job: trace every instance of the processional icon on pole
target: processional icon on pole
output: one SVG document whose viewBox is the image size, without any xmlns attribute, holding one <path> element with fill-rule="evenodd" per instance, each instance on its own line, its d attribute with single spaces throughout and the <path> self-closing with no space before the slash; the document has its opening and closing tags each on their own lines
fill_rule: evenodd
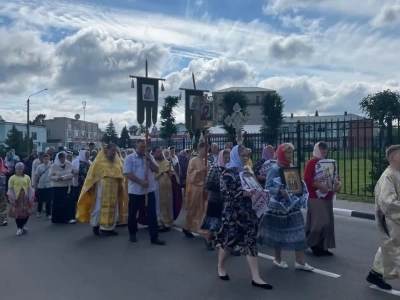
<svg viewBox="0 0 400 300">
<path fill-rule="evenodd" d="M 243 143 L 243 137 L 242 132 L 243 126 L 247 123 L 248 119 L 248 117 L 244 115 L 241 111 L 242 110 L 239 104 L 237 103 L 236 103 L 233 108 L 234 112 L 230 115 L 227 116 L 224 121 L 228 126 L 233 126 L 231 127 L 235 128 L 236 134 L 236 141 L 239 145 Z"/>
</svg>

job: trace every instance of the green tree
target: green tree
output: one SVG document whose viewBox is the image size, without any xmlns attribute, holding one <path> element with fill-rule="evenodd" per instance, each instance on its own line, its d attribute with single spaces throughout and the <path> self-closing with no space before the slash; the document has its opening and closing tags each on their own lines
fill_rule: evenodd
<svg viewBox="0 0 400 300">
<path fill-rule="evenodd" d="M 365 113 L 367 117 L 378 123 L 380 128 L 378 140 L 379 144 L 374 146 L 373 150 L 369 156 L 372 166 L 371 170 L 369 174 L 372 179 L 373 183 L 365 187 L 366 191 L 373 193 L 375 183 L 380 177 L 382 173 L 388 165 L 388 163 L 385 157 L 385 149 L 384 144 L 386 127 L 385 122 L 389 112 L 391 112 L 393 121 L 400 118 L 400 93 L 389 90 L 385 90 L 367 96 L 362 99 L 359 104 L 361 110 Z"/>
<path fill-rule="evenodd" d="M 129 131 L 127 127 L 128 126 L 124 126 L 121 131 L 120 137 L 119 137 L 118 141 L 118 145 L 120 148 L 124 148 L 131 147 L 131 143 L 130 138 Z"/>
<path fill-rule="evenodd" d="M 262 117 L 263 123 L 261 127 L 261 131 L 262 141 L 267 144 L 276 145 L 278 139 L 281 126 L 284 120 L 283 112 L 284 106 L 284 100 L 278 93 L 274 92 L 266 94 L 263 98 L 261 110 Z"/>
<path fill-rule="evenodd" d="M 227 140 L 232 142 L 236 140 L 236 131 L 234 127 L 230 126 L 225 123 L 225 118 L 233 113 L 233 108 L 236 103 L 238 103 L 242 110 L 241 111 L 244 115 L 248 115 L 247 108 L 248 102 L 248 98 L 243 92 L 238 90 L 239 91 L 230 91 L 224 93 L 220 102 L 224 112 L 222 119 L 219 123 L 226 133 L 227 135 Z"/>
<path fill-rule="evenodd" d="M 23 140 L 23 147 L 21 147 L 25 150 L 22 150 L 26 152 L 27 151 L 26 147 L 27 143 L 27 137 L 26 134 Z M 30 150 L 34 149 L 34 145 L 33 140 L 31 137 L 29 140 L 29 148 Z M 30 154 L 29 152 L 28 154 Z"/>
<path fill-rule="evenodd" d="M 315 114 L 316 117 L 319 116 L 318 109 L 317 111 L 316 109 Z"/>
<path fill-rule="evenodd" d="M 29 121 L 30 124 L 33 125 L 44 125 L 44 121 L 46 118 L 47 117 L 46 114 L 38 114 L 33 121 Z"/>
<path fill-rule="evenodd" d="M 117 133 L 113 122 L 111 118 L 110 121 L 106 128 L 105 133 L 103 137 L 103 142 L 107 144 L 110 143 L 118 143 L 118 135 Z"/>
<path fill-rule="evenodd" d="M 24 143 L 23 133 L 20 131 L 13 125 L 11 129 L 7 134 L 7 139 L 6 137 L 5 143 L 8 147 L 8 149 L 14 149 L 17 155 L 18 155 L 22 152 L 26 151 L 26 142 Z"/>
<path fill-rule="evenodd" d="M 146 127 L 142 124 L 138 125 L 140 126 L 134 125 L 130 126 L 129 129 L 129 133 L 132 135 L 136 135 L 145 136 L 146 131 Z"/>
<path fill-rule="evenodd" d="M 172 140 L 172 136 L 177 134 L 178 132 L 178 127 L 175 123 L 176 119 L 174 115 L 174 108 L 178 107 L 179 97 L 173 96 L 169 96 L 165 98 L 165 101 L 160 113 L 160 127 L 159 134 L 161 139 L 166 140 L 167 140 L 170 144 Z"/>
</svg>

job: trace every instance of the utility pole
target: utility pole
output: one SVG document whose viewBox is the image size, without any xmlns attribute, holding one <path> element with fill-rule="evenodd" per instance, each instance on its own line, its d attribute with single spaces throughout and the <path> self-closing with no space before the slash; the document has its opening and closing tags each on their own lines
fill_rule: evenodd
<svg viewBox="0 0 400 300">
<path fill-rule="evenodd" d="M 26 145 L 28 156 L 29 154 L 31 149 L 30 148 L 30 128 L 29 124 L 30 120 L 30 97 L 31 97 L 44 91 L 49 90 L 46 88 L 42 90 L 33 94 L 28 97 L 27 102 L 27 125 L 26 123 L 27 129 L 27 134 L 26 139 L 27 137 Z"/>
<path fill-rule="evenodd" d="M 85 113 L 86 105 L 86 101 L 82 101 L 83 108 L 84 112 L 84 118 L 85 134 L 85 144 L 86 148 L 88 146 L 87 143 L 87 135 L 88 137 L 87 127 L 85 119 Z"/>
</svg>

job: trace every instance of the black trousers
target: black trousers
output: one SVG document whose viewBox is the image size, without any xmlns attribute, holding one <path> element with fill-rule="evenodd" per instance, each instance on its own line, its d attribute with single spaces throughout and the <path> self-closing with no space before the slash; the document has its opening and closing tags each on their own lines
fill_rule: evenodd
<svg viewBox="0 0 400 300">
<path fill-rule="evenodd" d="M 145 195 L 139 195 L 129 194 L 129 209 L 128 224 L 128 228 L 130 235 L 134 235 L 138 232 L 137 217 L 137 213 L 141 202 L 145 202 Z M 148 204 L 146 208 L 147 219 L 149 232 L 151 239 L 155 239 L 158 238 L 158 226 L 156 210 L 156 200 L 154 191 L 148 194 Z"/>
<path fill-rule="evenodd" d="M 26 225 L 29 218 L 28 216 L 27 218 L 19 219 L 15 219 L 16 223 L 18 229 L 22 229 L 24 226 L 25 225 Z"/>
<path fill-rule="evenodd" d="M 46 205 L 46 216 L 47 216 L 51 215 L 52 199 L 52 188 L 38 188 L 37 191 L 37 201 L 38 203 L 37 212 L 41 213 L 43 209 L 43 204 L 45 201 Z"/>
</svg>

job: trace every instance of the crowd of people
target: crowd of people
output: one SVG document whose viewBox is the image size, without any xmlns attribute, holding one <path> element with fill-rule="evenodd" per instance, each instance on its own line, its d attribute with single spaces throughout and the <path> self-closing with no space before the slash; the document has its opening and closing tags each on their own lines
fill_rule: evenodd
<svg viewBox="0 0 400 300">
<path fill-rule="evenodd" d="M 163 148 L 155 145 L 149 152 L 145 140 L 138 140 L 135 149 L 122 150 L 110 143 L 97 151 L 92 144 L 89 149 L 82 149 L 74 160 L 70 153 L 63 152 L 55 153 L 55 149 L 51 147 L 40 153 L 33 149 L 31 156 L 21 152 L 20 159 L 11 148 L 4 160 L 0 158 L 0 225 L 7 226 L 8 218 L 14 218 L 17 226 L 17 236 L 27 234 L 27 222 L 33 211 L 33 204 L 36 198 L 37 206 L 36 215 L 39 219 L 44 212 L 50 222 L 73 224 L 77 221 L 90 224 L 95 235 L 117 236 L 116 227 L 128 225 L 130 242 L 137 243 L 138 224 L 147 225 L 151 244 L 162 246 L 167 243 L 159 237 L 159 233 L 169 231 L 180 213 L 184 196 L 187 213 L 182 232 L 188 238 L 193 238 L 195 232 L 203 236 L 208 251 L 218 250 L 217 274 L 221 280 L 229 281 L 225 262 L 228 255 L 245 256 L 252 274 L 252 286 L 267 289 L 273 287 L 262 279 L 258 270 L 258 245 L 266 245 L 274 250 L 273 266 L 284 269 L 290 268 L 282 257 L 282 251 L 292 251 L 295 255 L 295 269 L 303 271 L 314 271 L 313 267 L 306 263 L 303 253 L 309 247 L 316 257 L 328 257 L 334 254 L 330 251 L 335 245 L 333 202 L 342 185 L 337 169 L 329 177 L 332 181 L 328 183 L 322 166 L 328 155 L 328 143 L 322 142 L 315 143 L 313 155 L 306 164 L 303 175 L 293 186 L 302 187 L 295 193 L 288 185 L 283 174 L 292 168 L 294 146 L 289 143 L 281 144 L 276 150 L 270 145 L 265 147 L 260 158 L 253 164 L 250 158 L 251 150 L 241 145 L 225 144 L 224 149 L 218 149 L 218 145 L 200 142 L 194 150 L 185 149 L 176 154 L 175 147 Z M 390 166 L 377 184 L 376 193 L 378 222 L 383 238 L 372 269 L 366 280 L 384 289 L 392 289 L 385 279 L 399 278 L 397 262 L 397 240 L 394 236 L 398 229 L 400 178 L 400 146 L 392 146 L 386 151 Z M 256 185 L 252 185 L 244 179 L 244 173 L 255 179 Z M 265 199 L 260 210 L 254 204 L 261 199 Z M 307 209 L 307 216 L 305 221 L 301 209 Z"/>
</svg>

